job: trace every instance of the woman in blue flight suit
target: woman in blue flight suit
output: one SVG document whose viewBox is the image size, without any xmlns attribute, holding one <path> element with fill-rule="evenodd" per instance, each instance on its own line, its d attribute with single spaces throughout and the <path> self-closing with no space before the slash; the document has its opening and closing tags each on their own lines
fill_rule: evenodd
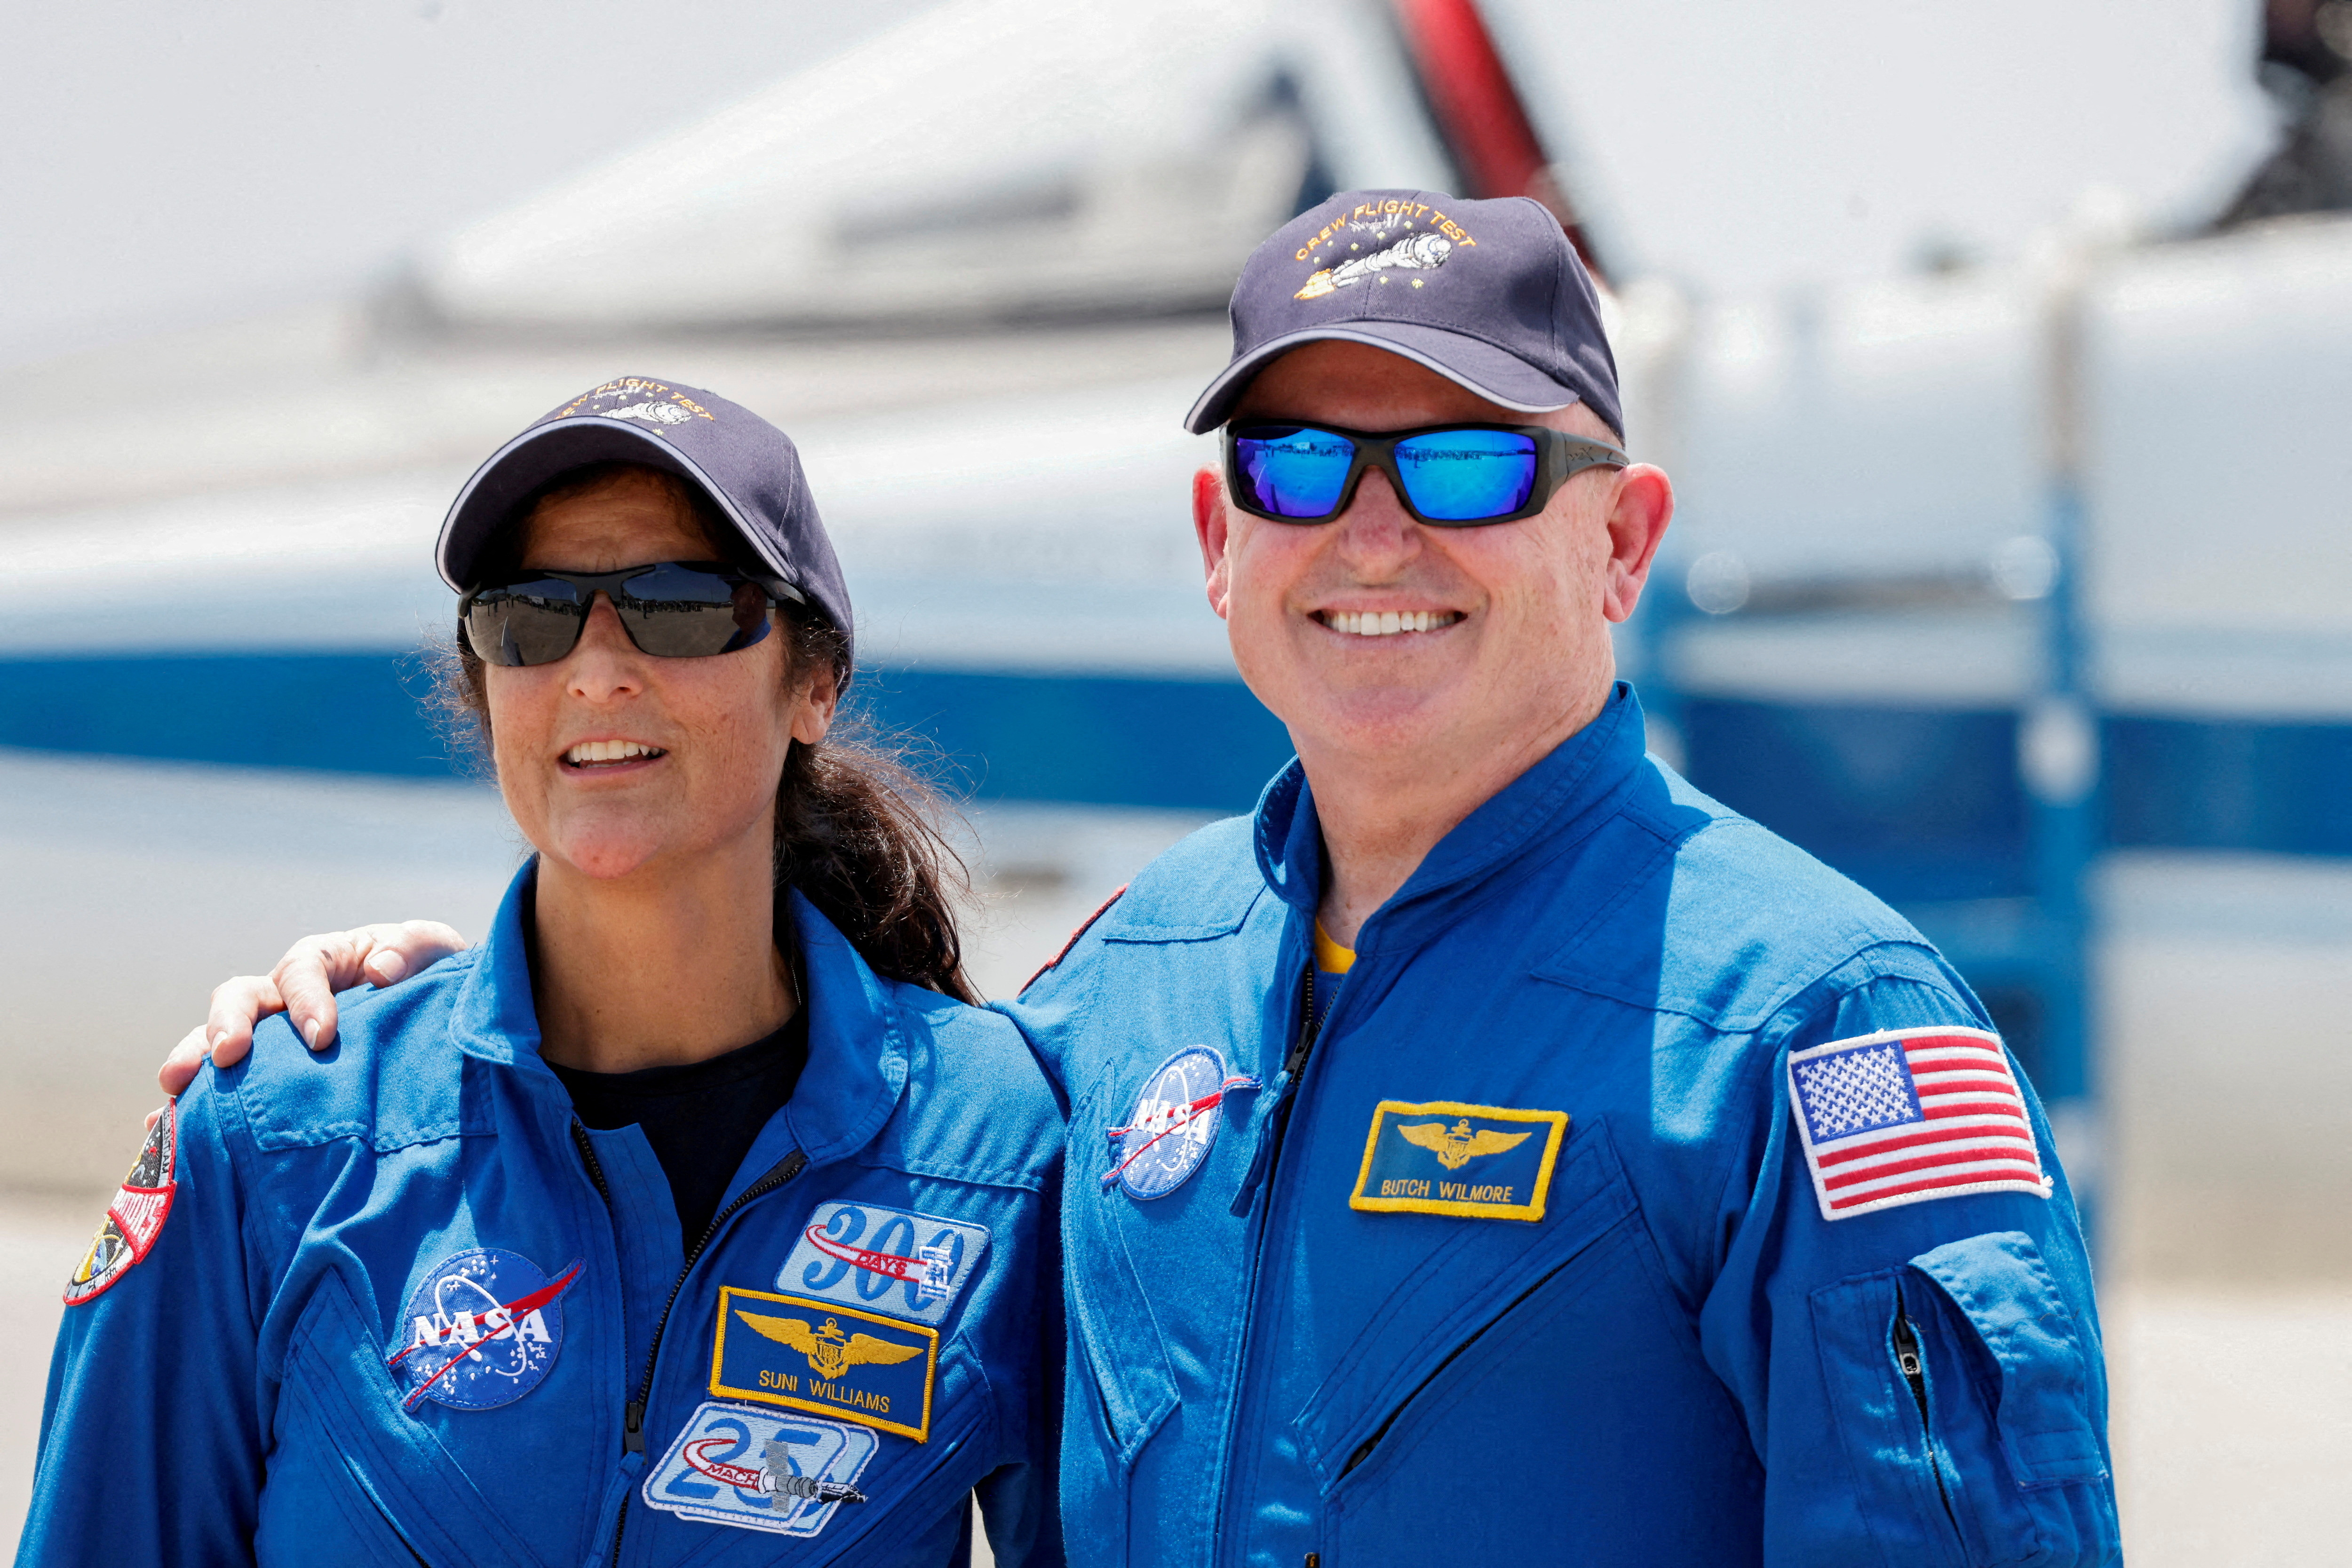
<svg viewBox="0 0 2352 1568">
<path fill-rule="evenodd" d="M 852 654 L 850 604 L 790 441 L 750 413 L 698 390 L 634 377 L 603 385 L 541 419 L 482 466 L 455 503 L 439 545 L 442 574 L 465 593 L 455 688 L 490 742 L 504 798 L 537 854 L 514 879 L 485 943 L 394 991 L 346 997 L 339 1043 L 321 1058 L 275 1019 L 237 1068 L 209 1071 L 160 1119 L 73 1283 L 48 1384 L 35 1499 L 18 1562 L 962 1563 L 975 1489 L 999 1562 L 1058 1562 L 1049 1415 L 1061 1331 L 1053 1214 L 1061 1150 L 1057 1105 L 1012 1026 L 971 1005 L 940 879 L 945 852 L 880 758 L 825 737 Z"/>
</svg>

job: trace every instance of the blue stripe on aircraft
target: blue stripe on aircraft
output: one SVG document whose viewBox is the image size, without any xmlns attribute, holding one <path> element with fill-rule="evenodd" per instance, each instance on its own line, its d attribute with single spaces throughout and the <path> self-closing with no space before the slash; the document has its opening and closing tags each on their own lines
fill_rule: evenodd
<svg viewBox="0 0 2352 1568">
<path fill-rule="evenodd" d="M 2027 813 L 2015 772 L 2015 718 L 2009 712 L 1694 699 L 1683 713 L 1692 775 L 1706 788 L 1900 904 L 2028 894 Z M 466 764 L 423 705 L 432 679 L 420 657 L 372 653 L 138 655 L 0 660 L 0 744 L 60 752 L 392 775 L 446 777 Z M 987 798 L 1244 811 L 1290 750 L 1284 729 L 1237 681 L 1117 676 L 898 669 L 861 673 L 855 699 L 884 730 L 910 731 L 936 746 L 947 782 Z M 2352 856 L 2352 726 L 2123 714 L 2104 719 L 2106 840 L 2115 846 Z"/>
<path fill-rule="evenodd" d="M 457 731 L 431 717 L 432 669 L 421 654 L 256 652 L 0 659 L 0 745 L 72 752 L 389 775 L 446 777 L 469 767 Z M 992 798 L 1162 807 L 1244 810 L 1292 752 L 1284 728 L 1235 680 L 896 669 L 859 672 L 852 705 L 884 731 L 910 731 L 933 749 L 942 784 Z"/>
</svg>

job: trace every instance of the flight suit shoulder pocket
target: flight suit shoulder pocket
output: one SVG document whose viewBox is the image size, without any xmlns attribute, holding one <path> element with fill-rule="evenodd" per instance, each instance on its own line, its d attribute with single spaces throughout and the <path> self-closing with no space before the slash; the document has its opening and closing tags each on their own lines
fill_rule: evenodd
<svg viewBox="0 0 2352 1568">
<path fill-rule="evenodd" d="M 2036 1246 L 2023 1232 L 1998 1232 L 1948 1244 L 1911 1259 L 1911 1268 L 1933 1282 L 1972 1329 L 1980 1346 L 1998 1369 L 1997 1431 L 2001 1452 L 2015 1483 L 2027 1489 L 2104 1479 L 2108 1469 L 2094 1422 L 2089 1351 Z"/>
<path fill-rule="evenodd" d="M 2103 1481 L 2108 1474 L 2095 1415 L 2098 1406 L 2088 1352 L 2036 1248 L 2021 1232 L 1971 1237 L 1921 1254 L 1904 1266 L 1845 1279 L 1813 1291 L 1811 1303 L 1828 1415 L 1851 1471 L 1851 1487 L 1833 1489 L 1892 1562 L 1980 1565 L 2036 1563 L 2115 1536 L 2112 1498 L 2105 1488 L 2073 1484 Z"/>
</svg>

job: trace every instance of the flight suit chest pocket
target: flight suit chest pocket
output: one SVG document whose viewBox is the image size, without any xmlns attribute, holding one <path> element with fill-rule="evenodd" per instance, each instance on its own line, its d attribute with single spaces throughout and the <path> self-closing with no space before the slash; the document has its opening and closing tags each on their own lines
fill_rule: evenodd
<svg viewBox="0 0 2352 1568">
<path fill-rule="evenodd" d="M 2033 1241 L 2021 1232 L 1999 1232 L 1955 1241 L 1912 1258 L 1906 1267 L 1843 1280 L 1813 1292 L 1812 1310 L 1825 1387 L 1862 1515 L 1891 1561 L 1991 1565 L 2062 1557 L 2114 1538 L 2114 1510 L 2101 1428 L 2105 1407 L 2095 1345 L 2060 1292 Z"/>
<path fill-rule="evenodd" d="M 1548 1215 L 1536 1223 L 1410 1215 L 1368 1217 L 1366 1226 L 1448 1226 L 1438 1245 L 1395 1287 L 1294 1421 L 1304 1452 L 1328 1489 L 1362 1460 L 1408 1405 L 1422 1400 L 1425 1389 L 1515 1338 L 1507 1321 L 1525 1300 L 1578 1268 L 1597 1245 L 1635 1217 L 1637 1201 L 1609 1142 L 1605 1123 L 1595 1120 L 1569 1141 L 1550 1185 Z M 1641 1261 L 1629 1251 L 1624 1261 L 1638 1269 Z"/>
<path fill-rule="evenodd" d="M 296 1474 L 310 1476 L 318 1486 L 356 1489 L 416 1552 L 426 1559 L 537 1564 L 547 1561 L 515 1527 L 512 1508 L 494 1505 L 467 1467 L 428 1423 L 438 1408 L 422 1419 L 403 1407 L 407 1395 L 386 1365 L 389 1359 L 343 1279 L 330 1272 L 322 1277 L 288 1342 L 285 1373 L 289 1398 L 298 1401 L 335 1450 L 335 1456 L 281 1454 L 271 1460 L 271 1486 L 292 1484 Z M 579 1455 L 537 1455 L 551 1435 L 484 1431 L 487 1473 L 498 1479 L 533 1473 L 577 1474 Z M 494 1418 L 503 1412 L 450 1413 L 454 1419 Z M 509 1435 L 521 1439 L 519 1447 L 499 1441 Z M 554 1423 L 556 1428 L 576 1428 L 578 1423 Z M 541 1459 L 562 1467 L 543 1470 Z"/>
<path fill-rule="evenodd" d="M 1066 1302 L 1084 1365 L 1072 1367 L 1071 1394 L 1075 1400 L 1091 1384 L 1092 1415 L 1102 1429 L 1102 1441 L 1121 1472 L 1132 1466 L 1139 1451 L 1177 1405 L 1179 1398 L 1172 1365 L 1152 1307 L 1129 1256 L 1114 1205 L 1129 1202 L 1122 1194 L 1098 1192 L 1091 1183 L 1075 1178 L 1064 1189 L 1064 1222 L 1072 1239 L 1068 1256 L 1087 1259 L 1086 1268 L 1069 1269 L 1065 1278 Z"/>
</svg>

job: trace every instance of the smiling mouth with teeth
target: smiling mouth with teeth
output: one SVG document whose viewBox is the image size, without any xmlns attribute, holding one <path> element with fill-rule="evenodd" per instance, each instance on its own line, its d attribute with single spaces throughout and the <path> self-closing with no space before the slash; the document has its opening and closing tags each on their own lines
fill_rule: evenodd
<svg viewBox="0 0 2352 1568">
<path fill-rule="evenodd" d="M 1328 628 L 1347 636 L 1379 637 L 1408 632 L 1426 632 L 1444 628 L 1463 619 L 1462 613 L 1450 611 L 1391 612 L 1318 612 L 1314 618 Z"/>
<path fill-rule="evenodd" d="M 660 757 L 667 754 L 663 749 L 641 742 L 624 740 L 607 740 L 583 742 L 572 746 L 563 754 L 562 761 L 569 767 L 584 768 Z"/>
</svg>

